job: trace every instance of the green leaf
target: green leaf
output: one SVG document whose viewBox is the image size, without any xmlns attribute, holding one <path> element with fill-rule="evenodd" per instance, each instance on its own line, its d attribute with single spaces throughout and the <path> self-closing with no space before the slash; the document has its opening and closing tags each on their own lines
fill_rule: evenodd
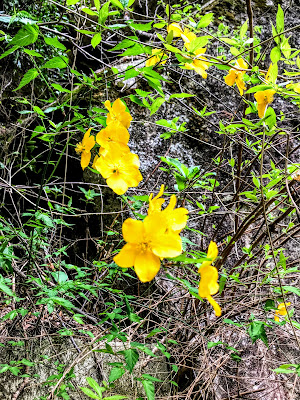
<svg viewBox="0 0 300 400">
<path fill-rule="evenodd" d="M 151 375 L 144 373 L 146 374 L 142 374 L 142 378 L 146 379 L 152 382 L 162 382 L 162 380 L 155 377 Z"/>
<path fill-rule="evenodd" d="M 248 329 L 249 336 L 251 337 L 253 343 L 257 342 L 256 341 L 256 340 L 261 339 L 268 347 L 268 342 L 267 335 L 266 335 L 264 323 L 262 321 L 258 321 L 254 320 L 250 325 Z"/>
<path fill-rule="evenodd" d="M 21 28 L 13 38 L 10 43 L 11 44 L 19 46 L 26 46 L 33 43 L 37 40 L 38 36 L 39 30 L 38 26 L 34 25 L 26 25 L 22 28 Z"/>
<path fill-rule="evenodd" d="M 44 37 L 45 43 L 54 47 L 62 50 L 66 50 L 66 48 L 63 44 L 59 42 L 58 38 L 55 36 L 54 38 L 50 37 Z"/>
<path fill-rule="evenodd" d="M 91 44 L 94 49 L 101 41 L 102 39 L 101 33 L 99 32 L 95 34 L 91 40 Z"/>
<path fill-rule="evenodd" d="M 51 272 L 51 274 L 57 283 L 61 284 L 69 280 L 68 275 L 63 271 L 54 271 L 56 272 Z"/>
<path fill-rule="evenodd" d="M 265 85 L 258 85 L 253 87 L 246 91 L 248 92 L 245 93 L 255 93 L 261 91 L 267 90 L 269 89 L 273 89 L 273 85 L 267 85 L 263 84 Z"/>
<path fill-rule="evenodd" d="M 182 98 L 193 97 L 196 95 L 185 93 L 180 93 L 176 94 L 172 94 L 169 98 L 170 101 L 173 98 Z"/>
<path fill-rule="evenodd" d="M 67 5 L 73 5 L 79 2 L 81 0 L 67 0 Z"/>
<path fill-rule="evenodd" d="M 276 125 L 276 114 L 273 108 L 272 107 L 268 107 L 268 109 L 266 111 L 264 119 L 270 130 Z"/>
<path fill-rule="evenodd" d="M 144 387 L 146 395 L 148 400 L 155 400 L 155 390 L 154 385 L 151 381 L 147 380 L 142 380 L 142 383 Z"/>
<path fill-rule="evenodd" d="M 159 97 L 154 100 L 155 101 L 151 104 L 150 111 L 151 111 L 150 115 L 152 115 L 158 111 L 158 110 L 165 101 L 165 98 L 161 97 Z"/>
<path fill-rule="evenodd" d="M 142 45 L 137 43 L 134 44 L 134 45 L 123 52 L 123 53 L 119 55 L 125 57 L 123 56 L 138 55 L 148 53 L 145 49 L 147 48 Z"/>
<path fill-rule="evenodd" d="M 94 0 L 94 4 L 98 12 L 99 12 L 100 8 L 101 4 L 100 6 L 100 0 Z"/>
<path fill-rule="evenodd" d="M 125 370 L 123 368 L 119 367 L 113 367 L 110 372 L 108 380 L 109 382 L 113 382 L 121 377 L 125 372 Z"/>
<path fill-rule="evenodd" d="M 128 24 L 131 25 L 129 26 L 136 30 L 143 31 L 148 31 L 152 29 L 152 25 L 153 21 L 148 22 L 150 23 L 142 24 L 132 23 Z"/>
<path fill-rule="evenodd" d="M 98 16 L 98 13 L 88 8 L 85 7 L 80 10 L 83 12 L 84 12 L 89 15 L 94 16 Z"/>
<path fill-rule="evenodd" d="M 1 54 L 0 59 L 1 59 L 9 55 L 10 54 L 11 54 L 19 48 L 21 46 L 15 45 L 17 46 L 14 46 L 3 53 Z"/>
<path fill-rule="evenodd" d="M 102 396 L 102 394 L 105 390 L 105 388 L 101 387 L 100 386 L 94 379 L 90 377 L 86 377 L 86 380 L 93 390 L 97 393 L 101 400 Z"/>
<path fill-rule="evenodd" d="M 102 24 L 104 25 L 108 17 L 109 11 L 109 6 L 110 2 L 109 1 L 105 3 L 104 4 L 101 9 L 99 13 L 99 21 L 98 21 L 102 26 Z"/>
<path fill-rule="evenodd" d="M 34 50 L 32 50 L 24 48 L 23 50 L 24 52 L 25 53 L 31 56 L 40 57 L 40 58 L 44 56 Z"/>
<path fill-rule="evenodd" d="M 80 387 L 80 388 L 83 392 L 84 394 L 93 399 L 94 399 L 98 400 L 102 398 L 100 397 L 94 393 L 91 389 L 83 387 Z"/>
<path fill-rule="evenodd" d="M 15 89 L 13 90 L 16 91 L 20 89 L 36 78 L 39 74 L 39 73 L 36 68 L 32 68 L 27 71 L 21 80 L 18 87 Z"/>
<path fill-rule="evenodd" d="M 126 363 L 126 366 L 130 373 L 132 373 L 133 369 L 137 362 L 139 358 L 139 354 L 138 354 L 137 350 L 133 349 L 128 349 L 126 350 L 120 351 L 119 353 L 124 355 Z"/>
<path fill-rule="evenodd" d="M 277 62 L 275 62 L 271 65 L 269 73 L 269 80 L 270 82 L 275 84 L 278 74 L 278 66 Z"/>
<path fill-rule="evenodd" d="M 135 45 L 136 43 L 128 38 L 121 41 L 121 42 L 111 49 L 110 50 L 110 51 L 114 51 L 119 50 L 126 49 Z M 137 37 L 133 37 L 134 40 L 138 40 L 138 38 Z"/>
<path fill-rule="evenodd" d="M 118 0 L 111 0 L 111 4 L 115 6 L 116 7 L 120 8 L 120 9 L 124 10 L 124 7 L 122 3 Z"/>
<path fill-rule="evenodd" d="M 240 37 L 242 40 L 245 35 L 248 29 L 248 21 L 245 21 L 245 22 L 242 26 L 240 30 Z"/>
<path fill-rule="evenodd" d="M 284 13 L 280 5 L 278 5 L 278 9 L 276 17 L 276 27 L 277 33 L 279 33 L 283 32 L 284 28 Z"/>
<path fill-rule="evenodd" d="M 57 90 L 61 92 L 70 93 L 72 92 L 68 89 L 64 88 L 59 84 L 56 84 L 54 83 L 50 85 L 52 86 L 52 87 Z"/>
<path fill-rule="evenodd" d="M 190 48 L 189 51 L 191 52 L 195 52 L 197 49 L 202 48 L 206 45 L 209 39 L 209 36 L 200 36 L 202 37 L 198 37 L 192 40 L 190 44 Z"/>
<path fill-rule="evenodd" d="M 7 294 L 8 296 L 13 297 L 14 297 L 14 294 L 10 288 L 2 281 L 0 281 L 0 291 L 1 291 Z"/>
<path fill-rule="evenodd" d="M 59 68 L 59 69 L 66 68 L 68 65 L 68 59 L 66 56 L 63 56 L 59 57 L 54 57 L 46 62 L 42 68 L 46 68 L 50 69 Z"/>
<path fill-rule="evenodd" d="M 300 289 L 292 286 L 283 286 L 283 288 L 286 292 L 287 291 L 294 293 L 299 296 L 300 296 Z"/>
<path fill-rule="evenodd" d="M 223 343 L 222 341 L 214 342 L 210 342 L 210 340 L 207 344 L 207 348 L 209 349 L 213 347 L 220 345 L 218 344 L 223 344 Z"/>
<path fill-rule="evenodd" d="M 273 63 L 277 63 L 280 60 L 281 56 L 281 52 L 278 46 L 274 47 L 271 51 L 270 56 L 271 60 Z"/>
<path fill-rule="evenodd" d="M 200 20 L 197 25 L 197 29 L 204 28 L 206 27 L 212 22 L 213 18 L 213 13 L 207 13 L 209 14 L 205 14 Z"/>
<path fill-rule="evenodd" d="M 230 47 L 230 51 L 234 56 L 238 56 L 240 53 L 240 51 L 235 47 Z"/>
</svg>

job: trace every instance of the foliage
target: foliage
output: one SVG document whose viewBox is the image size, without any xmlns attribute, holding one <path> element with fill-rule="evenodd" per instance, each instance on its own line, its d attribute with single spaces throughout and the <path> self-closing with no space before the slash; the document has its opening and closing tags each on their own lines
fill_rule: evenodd
<svg viewBox="0 0 300 400">
<path fill-rule="evenodd" d="M 299 239 L 299 139 L 298 134 L 300 50 L 294 47 L 295 28 L 280 5 L 273 16 L 268 37 L 260 26 L 253 26 L 252 10 L 235 29 L 221 16 L 184 1 L 178 4 L 157 2 L 156 8 L 130 0 L 93 1 L 61 0 L 23 6 L 19 1 L 5 1 L 5 12 L 0 13 L 0 53 L 3 95 L 0 111 L 4 122 L 0 127 L 1 141 L 0 185 L 4 190 L 1 202 L 0 231 L 0 258 L 1 328 L 7 337 L 18 337 L 23 341 L 2 340 L 1 347 L 26 345 L 15 360 L 2 360 L 0 374 L 20 376 L 27 380 L 37 378 L 41 365 L 49 363 L 56 368 L 42 384 L 49 393 L 40 400 L 53 397 L 69 399 L 75 388 L 75 366 L 91 353 L 105 356 L 109 371 L 101 385 L 92 377 L 86 376 L 88 387 L 79 388 L 89 399 L 127 399 L 117 386 L 123 380 L 134 380 L 139 395 L 154 400 L 166 383 L 171 397 L 181 398 L 201 396 L 214 399 L 214 377 L 220 373 L 219 380 L 234 368 L 246 368 L 244 352 L 252 353 L 263 344 L 272 361 L 265 367 L 279 374 L 299 374 L 297 331 L 300 327 L 296 312 L 299 294 L 299 255 L 295 254 Z M 45 335 L 71 341 L 79 356 L 68 364 L 45 356 L 31 359 L 29 341 Z M 273 344 L 282 341 L 285 334 L 297 350 L 289 365 L 271 354 Z M 153 372 L 160 358 L 168 364 L 167 377 Z M 77 335 L 83 341 L 82 348 L 78 348 Z M 203 343 L 203 355 L 195 343 Z M 207 383 L 207 370 L 213 378 Z"/>
</svg>

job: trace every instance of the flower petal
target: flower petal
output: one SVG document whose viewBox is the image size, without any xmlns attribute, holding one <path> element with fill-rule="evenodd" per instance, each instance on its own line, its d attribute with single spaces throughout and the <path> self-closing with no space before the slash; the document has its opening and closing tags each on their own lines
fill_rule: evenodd
<svg viewBox="0 0 300 400">
<path fill-rule="evenodd" d="M 121 174 L 113 173 L 107 178 L 106 182 L 109 187 L 117 194 L 119 195 L 123 195 L 128 189 L 128 185 Z"/>
<path fill-rule="evenodd" d="M 137 244 L 143 242 L 145 233 L 144 226 L 142 221 L 135 220 L 131 218 L 127 218 L 124 222 L 122 226 L 122 231 L 124 240 L 129 243 L 133 243 Z"/>
<path fill-rule="evenodd" d="M 151 243 L 152 245 L 152 249 L 154 254 L 162 258 L 167 257 L 167 258 L 171 258 L 176 257 L 182 253 L 182 243 L 181 239 L 179 235 L 174 233 L 168 233 L 153 239 Z"/>
<path fill-rule="evenodd" d="M 222 313 L 221 308 L 217 302 L 212 298 L 214 297 L 208 296 L 207 299 L 212 306 L 213 306 L 215 313 L 215 315 L 219 317 Z"/>
<path fill-rule="evenodd" d="M 128 268 L 133 267 L 135 261 L 136 255 L 139 251 L 139 247 L 134 244 L 131 244 L 127 243 L 113 259 L 116 264 L 123 268 Z"/>
<path fill-rule="evenodd" d="M 158 272 L 160 268 L 160 261 L 159 257 L 154 254 L 151 250 L 147 249 L 147 250 L 141 252 L 137 254 L 136 259 L 135 257 L 134 268 L 136 273 L 141 282 L 148 282 L 152 280 L 156 275 Z"/>
<path fill-rule="evenodd" d="M 81 166 L 83 170 L 88 166 L 91 158 L 91 153 L 89 152 L 85 152 L 85 151 L 81 153 Z"/>
</svg>

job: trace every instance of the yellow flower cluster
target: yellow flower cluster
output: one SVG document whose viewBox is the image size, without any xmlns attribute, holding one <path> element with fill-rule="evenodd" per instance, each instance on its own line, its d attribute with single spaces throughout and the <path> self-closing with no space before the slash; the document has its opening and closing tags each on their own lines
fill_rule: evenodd
<svg viewBox="0 0 300 400">
<path fill-rule="evenodd" d="M 243 94 L 243 90 L 247 89 L 243 80 L 243 75 L 244 75 L 246 71 L 245 71 L 248 67 L 247 63 L 241 58 L 237 60 L 235 66 L 234 64 L 234 68 L 230 69 L 228 74 L 225 78 L 225 83 L 230 86 L 234 86 L 235 82 L 239 90 L 241 97 Z"/>
<path fill-rule="evenodd" d="M 167 56 L 162 49 L 159 49 L 155 48 L 153 49 L 152 50 L 152 54 L 146 61 L 145 66 L 148 67 L 153 66 L 157 64 L 165 64 L 167 60 Z"/>
<path fill-rule="evenodd" d="M 124 194 L 129 187 L 136 187 L 143 178 L 139 170 L 140 164 L 138 156 L 130 152 L 128 145 L 129 137 L 128 129 L 132 118 L 130 113 L 126 112 L 126 107 L 119 98 L 112 105 L 108 99 L 104 104 L 109 112 L 107 116 L 107 126 L 96 135 L 96 142 L 94 137 L 90 135 L 91 128 L 86 132 L 81 143 L 77 144 L 75 151 L 81 154 L 81 164 L 83 171 L 88 165 L 91 158 L 91 150 L 97 142 L 101 146 L 98 154 L 95 158 L 92 167 L 100 173 L 106 181 L 108 186 L 116 193 L 120 195 Z"/>
<path fill-rule="evenodd" d="M 268 90 L 260 91 L 255 93 L 254 96 L 257 102 L 258 114 L 259 118 L 263 118 L 265 114 L 268 105 L 273 102 L 273 97 L 276 92 L 275 90 L 271 89 L 266 89 Z M 267 84 L 269 81 L 269 76 L 272 65 L 272 62 L 265 77 Z"/>
<path fill-rule="evenodd" d="M 208 250 L 207 254 L 207 258 L 211 259 L 211 261 L 204 261 L 198 271 L 200 273 L 201 279 L 199 285 L 199 289 L 198 293 L 202 298 L 206 298 L 213 307 L 215 312 L 215 316 L 221 316 L 222 311 L 218 303 L 214 300 L 212 296 L 218 292 L 219 288 L 219 284 L 217 283 L 218 277 L 218 272 L 216 268 L 211 265 L 211 264 L 216 258 L 218 254 L 217 244 L 211 240 Z"/>
<path fill-rule="evenodd" d="M 193 51 L 194 57 L 192 63 L 185 63 L 184 65 L 186 69 L 195 70 L 199 74 L 205 79 L 207 78 L 207 74 L 206 70 L 208 69 L 209 65 L 208 59 L 202 56 L 206 51 L 206 48 L 198 48 Z M 167 28 L 167 33 L 173 32 L 173 37 L 181 37 L 187 50 L 191 52 L 191 43 L 198 37 L 194 33 L 190 31 L 186 27 L 183 31 L 178 23 L 171 23 Z"/>
<path fill-rule="evenodd" d="M 182 207 L 175 209 L 176 203 L 176 196 L 172 194 L 168 206 L 162 211 L 162 205 L 165 201 L 162 197 L 164 190 L 163 184 L 158 194 L 154 199 L 152 193 L 149 198 L 149 205 L 148 214 L 142 222 L 128 217 L 124 222 L 122 226 L 123 239 L 127 242 L 118 254 L 114 258 L 115 263 L 123 268 L 128 268 L 133 267 L 138 277 L 141 282 L 149 282 L 155 277 L 160 268 L 160 262 L 164 257 L 171 258 L 178 256 L 182 253 L 182 242 L 179 234 L 185 226 L 188 218 L 188 210 Z"/>
<path fill-rule="evenodd" d="M 286 307 L 291 305 L 291 303 L 289 302 L 285 303 L 280 303 L 278 306 L 276 312 L 275 310 L 274 320 L 277 322 L 279 322 L 279 315 L 284 316 L 288 314 Z"/>
</svg>

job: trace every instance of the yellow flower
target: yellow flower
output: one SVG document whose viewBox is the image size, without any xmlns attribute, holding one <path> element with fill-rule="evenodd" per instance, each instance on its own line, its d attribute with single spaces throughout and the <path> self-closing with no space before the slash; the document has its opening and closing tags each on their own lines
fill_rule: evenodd
<svg viewBox="0 0 300 400">
<path fill-rule="evenodd" d="M 108 110 L 109 112 L 107 116 L 107 125 L 111 123 L 112 121 L 116 122 L 120 122 L 127 130 L 129 128 L 132 118 L 130 114 L 126 111 L 126 107 L 123 102 L 119 99 L 117 99 L 112 106 L 110 101 L 109 100 L 105 101 L 104 105 Z"/>
<path fill-rule="evenodd" d="M 243 94 L 243 90 L 247 89 L 243 80 L 243 76 L 246 72 L 238 69 L 240 68 L 245 69 L 249 68 L 246 62 L 241 58 L 236 61 L 235 68 L 230 69 L 228 74 L 225 78 L 225 83 L 230 86 L 233 86 L 235 82 L 239 90 L 241 97 Z"/>
<path fill-rule="evenodd" d="M 300 83 L 297 83 L 293 84 L 291 83 L 285 86 L 288 88 L 290 88 L 295 91 L 295 92 L 300 94 Z"/>
<path fill-rule="evenodd" d="M 206 52 L 206 48 L 198 48 L 200 49 L 196 49 L 194 53 L 197 56 L 194 58 L 192 63 L 185 63 L 185 68 L 187 69 L 194 70 L 199 74 L 205 79 L 207 78 L 207 74 L 206 69 L 210 68 L 209 67 L 209 63 L 208 61 L 205 57 L 201 57 L 201 54 L 203 54 Z"/>
<path fill-rule="evenodd" d="M 95 167 L 97 160 L 98 160 L 100 156 L 97 154 L 96 155 L 94 158 L 92 166 L 93 169 L 96 169 L 96 165 Z"/>
<path fill-rule="evenodd" d="M 159 213 L 155 213 L 148 216 L 142 221 L 134 220 L 130 218 L 125 221 L 122 226 L 123 238 L 127 242 L 120 252 L 114 258 L 115 263 L 123 268 L 129 268 L 133 266 L 137 275 L 141 282 L 150 282 L 156 275 L 160 268 L 160 259 L 165 257 L 172 258 L 182 254 L 182 243 L 179 235 L 172 233 L 166 233 L 166 225 L 161 219 Z"/>
<path fill-rule="evenodd" d="M 127 129 L 120 123 L 118 123 L 112 122 L 108 124 L 106 128 L 102 129 L 96 136 L 96 141 L 101 147 L 108 148 L 111 143 L 117 142 L 122 143 L 126 145 L 128 143 L 129 139 L 129 133 Z"/>
<path fill-rule="evenodd" d="M 164 190 L 164 185 L 161 185 L 161 187 L 159 192 L 153 199 L 153 193 L 150 194 L 149 199 L 149 204 L 148 215 L 149 215 L 154 212 L 161 211 L 161 207 L 165 200 L 160 198 L 163 194 Z"/>
<path fill-rule="evenodd" d="M 211 261 L 204 261 L 198 271 L 200 273 L 201 279 L 199 285 L 199 294 L 202 298 L 206 298 L 213 307 L 215 312 L 215 316 L 221 316 L 222 311 L 218 303 L 214 300 L 212 296 L 218 292 L 219 288 L 219 284 L 217 283 L 218 277 L 218 272 L 216 268 L 211 265 L 211 262 L 218 256 L 218 251 L 216 243 L 211 241 L 208 249 L 207 258 L 211 258 Z"/>
<path fill-rule="evenodd" d="M 176 204 L 177 200 L 175 195 L 171 195 L 169 205 L 161 212 L 161 207 L 165 200 L 160 198 L 164 191 L 164 185 L 162 185 L 160 190 L 158 194 L 152 199 L 153 194 L 150 195 L 149 200 L 149 205 L 148 216 L 155 213 L 159 213 L 161 220 L 167 227 L 167 232 L 180 233 L 181 231 L 186 225 L 188 217 L 188 209 L 181 207 L 175 209 Z"/>
<path fill-rule="evenodd" d="M 184 33 L 183 32 L 179 24 L 177 23 L 173 23 L 169 25 L 168 24 L 167 31 L 169 34 L 172 29 L 173 32 L 173 37 L 182 37 L 180 36 Z"/>
<path fill-rule="evenodd" d="M 279 322 L 279 315 L 285 316 L 286 314 L 287 316 L 287 311 L 286 306 L 290 306 L 292 304 L 289 302 L 285 303 L 280 303 L 278 306 L 276 312 L 275 310 L 274 320 L 277 322 Z"/>
<path fill-rule="evenodd" d="M 152 56 L 149 57 L 146 61 L 145 66 L 148 67 L 155 65 L 159 63 L 161 64 L 165 64 L 167 60 L 167 55 L 160 49 L 152 49 Z"/>
<path fill-rule="evenodd" d="M 140 163 L 137 155 L 129 152 L 124 153 L 121 147 L 117 144 L 111 144 L 107 153 L 99 158 L 95 163 L 95 167 L 101 174 L 106 181 L 108 186 L 116 193 L 120 195 L 124 194 L 129 187 L 136 187 L 143 178 L 139 170 Z"/>
<path fill-rule="evenodd" d="M 81 166 L 83 170 L 87 167 L 90 161 L 91 157 L 91 150 L 94 146 L 95 144 L 95 140 L 94 136 L 90 135 L 91 129 L 93 128 L 90 128 L 84 135 L 82 142 L 78 143 L 76 146 L 75 150 L 77 153 L 81 153 Z"/>
<path fill-rule="evenodd" d="M 181 36 L 184 42 L 185 46 L 187 49 L 188 51 L 190 48 L 190 44 L 193 40 L 197 38 L 197 36 L 187 28 L 186 27 L 182 35 Z"/>
<path fill-rule="evenodd" d="M 276 93 L 276 91 L 272 89 L 267 89 L 269 90 L 266 90 L 258 92 L 255 93 L 254 96 L 257 102 L 258 114 L 259 118 L 263 118 L 265 114 L 266 109 L 268 105 L 268 104 L 272 103 L 274 94 Z"/>
</svg>

